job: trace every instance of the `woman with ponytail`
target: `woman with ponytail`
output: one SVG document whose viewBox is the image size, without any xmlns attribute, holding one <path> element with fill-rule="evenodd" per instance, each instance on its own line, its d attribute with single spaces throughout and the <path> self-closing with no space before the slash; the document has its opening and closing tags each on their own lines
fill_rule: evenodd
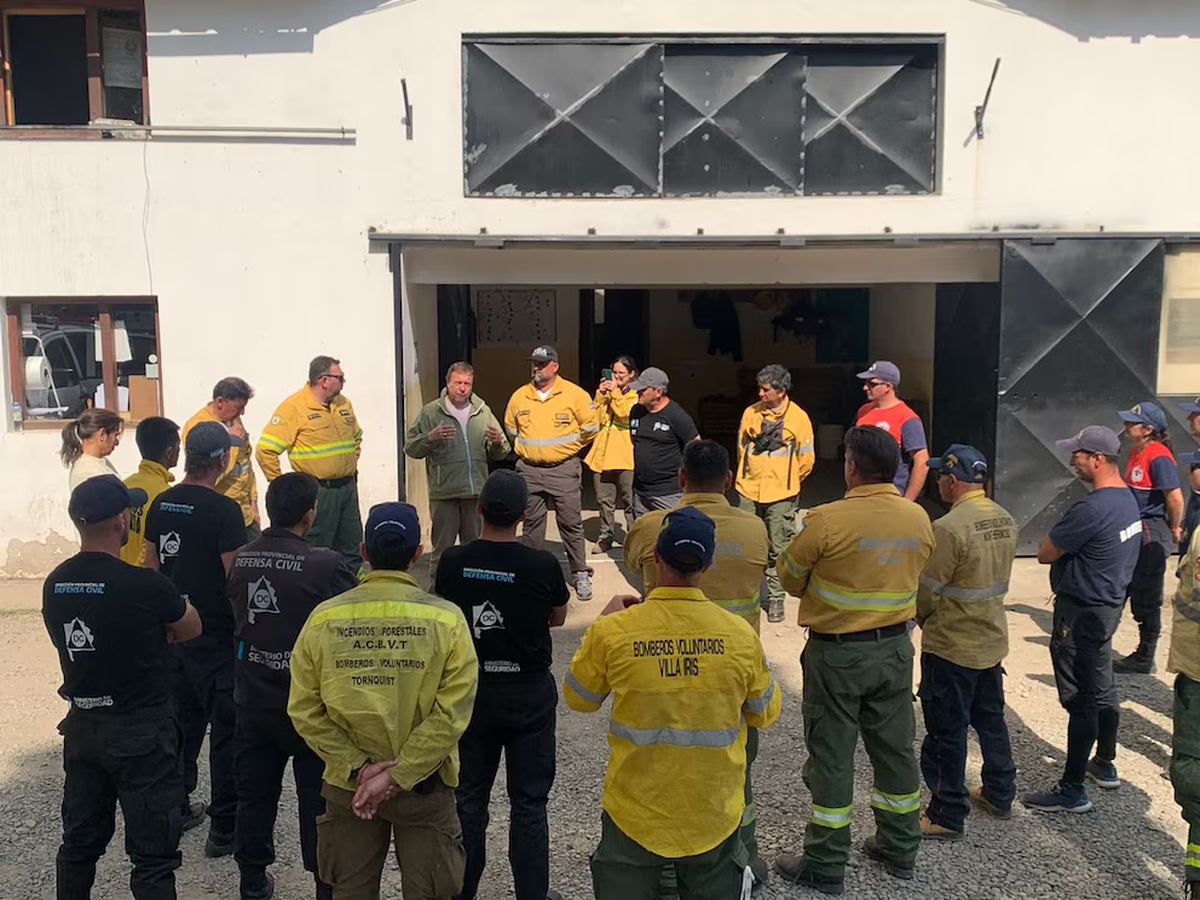
<svg viewBox="0 0 1200 900">
<path fill-rule="evenodd" d="M 118 474 L 107 458 L 119 445 L 124 422 L 117 413 L 105 409 L 89 408 L 76 420 L 65 425 L 62 431 L 62 444 L 60 455 L 64 466 L 70 469 L 69 488 L 72 492 L 83 481 L 99 475 Z"/>
<path fill-rule="evenodd" d="M 1141 546 L 1133 578 L 1127 590 L 1130 609 L 1139 628 L 1139 644 L 1134 653 L 1114 663 L 1113 672 L 1129 674 L 1149 674 L 1155 671 L 1155 651 L 1161 631 L 1161 610 L 1163 603 L 1163 583 L 1167 559 L 1180 538 L 1184 507 L 1177 463 L 1173 455 L 1167 432 L 1168 424 L 1166 414 L 1156 403 L 1146 401 L 1118 414 L 1125 423 L 1124 435 L 1133 443 L 1126 465 L 1125 479 L 1138 501 L 1142 525 Z"/>
</svg>

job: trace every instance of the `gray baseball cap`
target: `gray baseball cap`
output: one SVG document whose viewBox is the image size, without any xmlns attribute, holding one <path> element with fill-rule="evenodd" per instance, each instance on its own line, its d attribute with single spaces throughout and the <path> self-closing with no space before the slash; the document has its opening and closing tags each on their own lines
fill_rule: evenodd
<svg viewBox="0 0 1200 900">
<path fill-rule="evenodd" d="M 665 371 L 656 367 L 648 367 L 640 373 L 636 379 L 628 386 L 630 390 L 639 391 L 646 388 L 657 388 L 665 391 L 669 389 L 669 379 Z"/>
<path fill-rule="evenodd" d="M 1072 454 L 1076 452 L 1099 453 L 1112 457 L 1120 456 L 1121 447 L 1119 437 L 1113 430 L 1105 426 L 1093 425 L 1084 428 L 1072 438 L 1056 441 L 1056 445 L 1061 449 Z"/>
<path fill-rule="evenodd" d="M 231 449 L 231 439 L 224 425 L 214 421 L 206 421 L 198 424 L 189 431 L 186 441 L 186 451 L 215 459 Z"/>
<path fill-rule="evenodd" d="M 875 362 L 865 371 L 858 373 L 857 378 L 864 380 L 876 379 L 897 387 L 900 382 L 900 370 L 895 364 L 889 361 L 881 360 Z"/>
</svg>

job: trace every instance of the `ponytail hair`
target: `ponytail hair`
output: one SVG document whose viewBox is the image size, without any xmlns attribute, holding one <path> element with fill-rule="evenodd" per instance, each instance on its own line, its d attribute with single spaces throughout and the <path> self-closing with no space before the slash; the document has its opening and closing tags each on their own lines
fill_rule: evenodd
<svg viewBox="0 0 1200 900">
<path fill-rule="evenodd" d="M 1155 439 L 1161 442 L 1174 456 L 1174 450 L 1169 436 L 1168 429 L 1163 429 L 1162 431 L 1155 434 Z"/>
<path fill-rule="evenodd" d="M 123 426 L 123 421 L 117 413 L 106 409 L 89 408 L 82 413 L 76 421 L 66 423 L 61 432 L 62 444 L 59 454 L 64 466 L 68 468 L 83 455 L 83 442 L 102 432 L 109 433 L 119 432 Z"/>
</svg>

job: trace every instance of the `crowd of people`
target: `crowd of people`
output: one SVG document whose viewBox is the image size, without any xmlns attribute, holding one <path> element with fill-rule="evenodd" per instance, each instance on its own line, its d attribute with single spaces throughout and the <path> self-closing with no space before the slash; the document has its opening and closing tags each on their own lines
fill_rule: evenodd
<svg viewBox="0 0 1200 900">
<path fill-rule="evenodd" d="M 931 458 L 919 416 L 899 398 L 900 369 L 881 360 L 859 374 L 866 399 L 844 439 L 844 498 L 799 513 L 800 490 L 815 465 L 812 421 L 790 397 L 792 374 L 779 364 L 757 372 L 759 400 L 743 412 L 734 453 L 703 435 L 671 393 L 668 373 L 619 355 L 603 373 L 594 397 L 560 375 L 557 350 L 541 345 L 530 353 L 531 375 L 498 418 L 474 391 L 474 369 L 461 361 L 407 430 L 405 453 L 426 463 L 429 489 L 429 582 L 418 585 L 413 569 L 425 552 L 418 509 L 396 500 L 359 513 L 357 472 L 362 436 L 338 359 L 317 356 L 302 388 L 282 402 L 255 443 L 241 422 L 254 391 L 242 378 L 224 378 L 183 428 L 160 416 L 138 423 L 139 471 L 122 482 L 107 459 L 123 434 L 120 416 L 94 408 L 63 428 L 62 460 L 70 469 L 70 517 L 80 533 L 80 551 L 46 578 L 42 613 L 63 670 L 64 837 L 56 860 L 59 898 L 87 897 L 122 804 L 134 898 L 173 898 L 181 832 L 208 821 L 205 856 L 236 859 L 242 900 L 273 898 L 274 829 L 287 761 L 296 779 L 301 854 L 318 900 L 376 898 L 393 841 L 406 898 L 475 898 L 485 868 L 489 800 L 503 753 L 511 808 L 508 851 L 517 900 L 553 900 L 547 803 L 555 776 L 558 684 L 551 673 L 552 629 L 565 623 L 571 588 L 582 602 L 594 594 L 582 527 L 583 465 L 592 470 L 601 523 L 597 552 L 620 549 L 634 593 L 613 597 L 587 629 L 561 684 L 568 708 L 595 713 L 611 697 L 600 841 L 589 863 L 598 900 L 748 897 L 769 873 L 824 894 L 842 894 L 849 859 L 855 748 L 861 735 L 872 764 L 875 831 L 861 849 L 895 878 L 912 879 L 921 840 L 961 841 L 972 806 L 1003 820 L 1018 797 L 1004 707 L 1005 605 L 1019 534 L 1012 515 L 988 496 L 989 462 L 978 449 L 958 443 Z M 1185 504 L 1163 409 L 1148 400 L 1119 413 L 1132 448 L 1121 470 L 1121 436 L 1098 424 L 1058 443 L 1088 493 L 1041 539 L 1037 560 L 1049 565 L 1055 612 L 1049 652 L 1067 724 L 1067 760 L 1059 783 L 1021 798 L 1037 811 L 1089 812 L 1088 783 L 1117 790 L 1118 693 L 1114 673 L 1153 673 L 1168 561 L 1177 543 L 1181 552 L 1169 668 L 1177 674 L 1172 782 L 1191 830 L 1184 868 L 1189 891 L 1200 898 L 1200 536 L 1200 503 Z M 787 594 L 800 598 L 806 784 L 813 798 L 802 849 L 766 863 L 758 854 L 752 772 L 761 734 L 781 717 L 782 698 L 758 636 L 760 615 L 781 622 Z M 1140 630 L 1137 651 L 1114 662 L 1111 642 L 1127 600 Z M 914 627 L 922 628 L 919 695 L 926 733 L 918 752 L 913 701 Z M 966 789 L 968 729 L 980 736 L 982 786 Z M 930 472 L 948 512 L 932 521 L 919 500 Z M 197 799 L 198 758 L 208 733 L 211 799 Z M 551 509 L 565 549 L 566 567 L 544 544 Z M 254 462 L 266 480 L 264 529 Z M 1200 402 L 1184 406 L 1200 434 Z"/>
</svg>

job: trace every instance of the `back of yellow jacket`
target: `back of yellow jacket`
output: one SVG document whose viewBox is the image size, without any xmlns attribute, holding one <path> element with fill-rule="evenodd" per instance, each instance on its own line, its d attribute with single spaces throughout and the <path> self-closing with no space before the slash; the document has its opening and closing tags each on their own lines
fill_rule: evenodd
<svg viewBox="0 0 1200 900">
<path fill-rule="evenodd" d="M 131 565 L 142 566 L 144 559 L 146 514 L 155 498 L 169 487 L 175 477 L 164 466 L 154 461 L 143 459 L 136 473 L 124 479 L 126 487 L 143 489 L 147 495 L 147 501 L 145 506 L 131 510 L 129 538 L 120 553 L 120 558 Z"/>
<path fill-rule="evenodd" d="M 458 742 L 470 720 L 477 686 L 478 662 L 466 621 L 457 606 L 423 591 L 405 571 L 371 571 L 361 585 L 316 607 L 299 635 L 291 659 L 291 684 L 288 711 L 298 733 L 326 764 L 324 780 L 335 787 L 353 791 L 350 773 L 367 762 L 396 759 L 400 762 L 389 771 L 400 789 L 408 790 L 437 772 L 449 787 L 458 786 Z"/>
</svg>

